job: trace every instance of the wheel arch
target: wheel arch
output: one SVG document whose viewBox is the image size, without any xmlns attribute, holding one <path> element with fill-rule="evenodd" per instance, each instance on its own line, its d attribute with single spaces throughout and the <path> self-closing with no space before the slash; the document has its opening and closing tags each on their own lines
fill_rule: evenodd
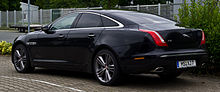
<svg viewBox="0 0 220 92">
<path fill-rule="evenodd" d="M 24 46 L 25 46 L 26 49 L 30 58 L 30 63 L 32 67 L 33 65 L 31 61 L 33 61 L 31 59 L 31 55 L 27 45 L 25 44 L 26 43 L 20 40 L 19 40 L 15 42 L 12 47 L 12 51 L 11 55 L 12 57 L 10 58 L 13 59 L 13 53 L 14 55 L 13 51 L 14 53 L 14 48 L 18 45 L 20 44 Z M 11 59 L 12 62 L 13 64 L 13 61 Z"/>
<path fill-rule="evenodd" d="M 20 41 L 16 41 L 12 46 L 12 52 L 13 52 L 15 47 L 20 44 L 25 45 L 23 46 L 27 47 L 24 42 L 19 40 Z M 13 55 L 13 53 L 10 54 Z"/>
<path fill-rule="evenodd" d="M 94 70 L 92 69 L 94 69 L 93 64 L 95 56 L 98 52 L 104 49 L 106 49 L 112 52 L 115 57 L 116 57 L 117 61 L 119 60 L 119 55 L 115 52 L 113 48 L 107 45 L 103 44 L 101 45 L 99 45 L 94 51 L 93 56 L 92 54 L 92 59 L 90 65 L 91 66 L 90 69 L 90 73 L 93 73 Z M 118 63 L 119 63 L 119 62 L 118 61 Z"/>
<path fill-rule="evenodd" d="M 16 41 L 13 45 L 13 48 L 17 46 L 19 44 L 21 44 L 25 46 L 26 47 L 25 43 L 24 42 L 19 40 L 20 41 Z"/>
</svg>

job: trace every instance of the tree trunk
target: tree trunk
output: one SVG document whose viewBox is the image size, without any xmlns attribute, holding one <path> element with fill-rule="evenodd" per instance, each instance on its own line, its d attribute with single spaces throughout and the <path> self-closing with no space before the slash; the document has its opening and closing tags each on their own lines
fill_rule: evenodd
<svg viewBox="0 0 220 92">
<path fill-rule="evenodd" d="M 106 8 L 110 9 L 111 7 L 111 0 L 108 0 L 108 7 Z"/>
</svg>

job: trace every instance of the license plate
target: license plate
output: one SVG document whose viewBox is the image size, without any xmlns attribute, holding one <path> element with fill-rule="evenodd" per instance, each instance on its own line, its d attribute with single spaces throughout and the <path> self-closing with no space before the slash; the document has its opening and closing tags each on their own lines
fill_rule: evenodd
<svg viewBox="0 0 220 92">
<path fill-rule="evenodd" d="M 192 67 L 196 67 L 196 60 L 184 60 L 182 61 L 177 61 L 177 68 L 183 68 Z"/>
</svg>

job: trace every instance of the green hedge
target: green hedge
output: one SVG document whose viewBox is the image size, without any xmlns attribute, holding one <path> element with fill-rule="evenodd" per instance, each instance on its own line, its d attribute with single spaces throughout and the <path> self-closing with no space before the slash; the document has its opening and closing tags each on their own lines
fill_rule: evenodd
<svg viewBox="0 0 220 92">
<path fill-rule="evenodd" d="M 12 44 L 5 41 L 1 41 L 0 44 L 0 55 L 6 55 L 11 54 L 12 48 Z"/>
<path fill-rule="evenodd" d="M 179 10 L 179 15 L 178 13 L 179 18 L 180 26 L 182 26 L 190 28 L 198 28 L 204 30 L 206 38 L 206 44 L 209 55 L 209 63 L 216 64 L 220 64 L 220 2 L 217 0 L 207 0 L 203 1 L 199 0 L 198 2 L 195 2 L 195 0 L 191 0 L 191 5 L 187 4 L 186 1 L 184 3 Z"/>
</svg>

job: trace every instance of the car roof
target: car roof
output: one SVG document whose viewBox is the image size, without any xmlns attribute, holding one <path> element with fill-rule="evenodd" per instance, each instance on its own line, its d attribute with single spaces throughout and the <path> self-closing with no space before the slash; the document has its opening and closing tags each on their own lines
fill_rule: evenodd
<svg viewBox="0 0 220 92">
<path fill-rule="evenodd" d="M 120 22 L 126 26 L 132 25 L 136 25 L 148 27 L 149 29 L 151 28 L 153 30 L 168 29 L 173 28 L 177 28 L 176 23 L 176 22 L 159 16 L 157 15 L 145 13 L 138 12 L 134 11 L 118 10 L 79 10 L 82 12 L 90 12 L 99 13 L 110 17 Z M 158 26 L 155 26 L 156 25 Z"/>
<path fill-rule="evenodd" d="M 131 11 L 121 10 L 80 10 L 78 11 L 87 12 L 93 12 L 105 14 L 114 13 L 135 13 L 135 11 Z"/>
</svg>

